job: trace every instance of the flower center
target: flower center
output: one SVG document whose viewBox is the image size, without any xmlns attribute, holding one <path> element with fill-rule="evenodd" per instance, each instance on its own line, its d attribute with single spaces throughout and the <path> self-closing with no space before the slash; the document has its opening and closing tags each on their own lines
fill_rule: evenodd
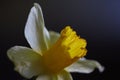
<svg viewBox="0 0 120 80">
<path fill-rule="evenodd" d="M 57 73 L 62 70 L 66 67 L 68 66 L 80 58 L 86 55 L 87 52 L 86 47 L 87 44 L 85 39 L 81 38 L 75 34 L 77 33 L 71 29 L 70 26 L 68 26 L 61 31 L 61 35 L 60 37 L 54 45 L 48 50 L 43 54 L 43 59 L 45 67 L 46 68 L 48 72 L 55 73 Z"/>
</svg>

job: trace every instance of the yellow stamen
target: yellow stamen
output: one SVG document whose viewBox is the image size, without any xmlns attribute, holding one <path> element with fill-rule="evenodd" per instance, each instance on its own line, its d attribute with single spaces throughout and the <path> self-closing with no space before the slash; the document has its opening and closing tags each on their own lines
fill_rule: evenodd
<svg viewBox="0 0 120 80">
<path fill-rule="evenodd" d="M 85 39 L 81 38 L 75 34 L 77 33 L 71 29 L 70 26 L 68 26 L 61 31 L 61 35 L 57 42 L 48 50 L 43 54 L 43 58 L 44 64 L 48 72 L 55 73 L 59 72 L 60 71 L 74 62 L 80 58 L 86 55 L 87 52 L 86 47 L 87 44 Z"/>
</svg>

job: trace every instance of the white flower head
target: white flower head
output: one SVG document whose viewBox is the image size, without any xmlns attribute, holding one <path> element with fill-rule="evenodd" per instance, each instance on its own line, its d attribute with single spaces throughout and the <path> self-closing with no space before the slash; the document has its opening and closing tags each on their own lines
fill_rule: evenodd
<svg viewBox="0 0 120 80">
<path fill-rule="evenodd" d="M 72 80 L 72 76 L 71 76 L 70 72 L 87 73 L 88 73 L 92 72 L 95 68 L 98 68 L 101 73 L 104 69 L 104 67 L 100 65 L 97 61 L 92 60 L 88 60 L 84 58 L 82 58 L 86 55 L 87 51 L 86 46 L 87 45 L 86 40 L 76 35 L 76 32 L 71 29 L 70 26 L 68 26 L 62 30 L 60 34 L 56 32 L 52 31 L 48 31 L 45 26 L 45 25 L 41 8 L 39 4 L 35 3 L 30 12 L 28 18 L 25 28 L 25 37 L 31 47 L 31 48 L 19 46 L 15 46 L 9 49 L 7 53 L 8 56 L 10 60 L 14 63 L 15 67 L 15 70 L 19 72 L 24 77 L 29 79 L 35 76 L 37 76 L 36 80 Z"/>
</svg>

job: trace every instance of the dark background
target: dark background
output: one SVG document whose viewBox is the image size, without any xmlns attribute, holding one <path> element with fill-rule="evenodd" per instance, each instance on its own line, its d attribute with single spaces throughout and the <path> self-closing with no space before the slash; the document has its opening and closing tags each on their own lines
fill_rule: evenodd
<svg viewBox="0 0 120 80">
<path fill-rule="evenodd" d="M 97 69 L 93 72 L 90 74 L 82 74 L 72 73 L 74 79 L 77 80 L 111 80 L 119 78 L 120 58 L 120 53 L 119 55 L 120 46 L 119 48 L 120 42 L 120 0 L 7 0 L 1 0 L 0 3 L 0 80 L 25 80 L 23 77 L 13 70 L 13 65 L 6 55 L 6 51 L 11 47 L 17 45 L 26 46 L 30 47 L 29 46 L 24 36 L 24 29 L 28 14 L 34 2 L 38 2 L 42 7 L 42 8 L 44 15 L 45 22 L 48 29 L 48 30 L 52 30 L 60 32 L 66 25 L 70 25 L 73 29 L 77 31 L 78 35 L 85 38 L 87 40 L 88 44 L 87 49 L 88 49 L 88 53 L 86 57 L 86 58 L 91 59 L 97 60 L 98 61 L 103 65 L 105 66 L 105 70 L 103 73 L 99 73 Z"/>
</svg>

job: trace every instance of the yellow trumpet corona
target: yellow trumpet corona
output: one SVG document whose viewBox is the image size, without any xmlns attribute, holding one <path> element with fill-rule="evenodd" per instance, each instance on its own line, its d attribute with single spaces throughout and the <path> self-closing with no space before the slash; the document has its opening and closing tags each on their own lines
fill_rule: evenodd
<svg viewBox="0 0 120 80">
<path fill-rule="evenodd" d="M 46 70 L 47 69 L 46 71 L 52 73 L 57 73 L 64 69 L 64 68 L 68 66 L 80 58 L 86 55 L 87 51 L 86 47 L 87 43 L 85 39 L 81 38 L 79 37 L 81 36 L 77 36 L 76 32 L 71 29 L 70 26 L 66 26 L 61 32 L 61 33 L 60 37 L 52 47 L 43 54 L 43 62 L 45 66 Z"/>
</svg>

